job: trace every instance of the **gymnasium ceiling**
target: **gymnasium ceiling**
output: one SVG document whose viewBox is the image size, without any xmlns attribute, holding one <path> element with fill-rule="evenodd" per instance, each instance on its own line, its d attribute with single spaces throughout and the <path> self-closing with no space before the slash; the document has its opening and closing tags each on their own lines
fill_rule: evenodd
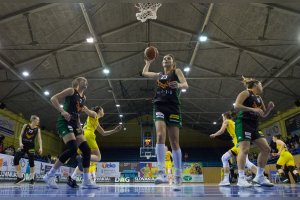
<svg viewBox="0 0 300 200">
<path fill-rule="evenodd" d="M 32 113 L 40 116 L 42 125 L 49 130 L 55 130 L 55 123 L 58 113 L 49 103 L 50 96 L 69 86 L 75 76 L 85 76 L 90 81 L 86 95 L 88 106 L 102 105 L 107 115 L 100 121 L 105 127 L 120 122 L 119 114 L 123 114 L 123 123 L 152 112 L 151 100 L 154 94 L 154 81 L 141 77 L 141 72 L 144 65 L 143 56 L 144 49 L 149 45 L 157 47 L 160 55 L 151 67 L 152 71 L 161 71 L 162 54 L 173 53 L 180 69 L 190 65 L 191 70 L 186 76 L 189 86 L 188 92 L 181 94 L 183 121 L 183 125 L 207 133 L 220 127 L 212 124 L 215 121 L 221 124 L 220 117 L 221 113 L 232 109 L 235 97 L 244 88 L 240 81 L 242 75 L 259 79 L 265 86 L 263 98 L 267 101 L 275 101 L 276 107 L 272 115 L 292 107 L 300 95 L 300 3 L 243 3 L 211 4 L 206 1 L 185 1 L 189 3 L 167 3 L 177 1 L 166 1 L 158 10 L 157 19 L 142 23 L 135 18 L 137 10 L 132 3 L 119 3 L 127 1 L 86 1 L 83 5 L 76 1 L 32 1 L 26 0 L 26 4 L 6 1 L 0 3 L 0 102 L 4 103 L 8 109 L 16 113 L 22 113 L 27 119 Z M 86 37 L 96 36 L 98 43 L 90 44 L 86 42 Z M 208 41 L 201 43 L 197 41 L 200 34 L 208 36 Z M 106 77 L 102 71 L 104 67 L 110 69 L 110 74 Z M 24 69 L 30 73 L 29 77 L 21 76 Z M 47 98 L 43 93 L 46 89 L 51 93 Z M 116 103 L 121 105 L 118 109 Z"/>
</svg>

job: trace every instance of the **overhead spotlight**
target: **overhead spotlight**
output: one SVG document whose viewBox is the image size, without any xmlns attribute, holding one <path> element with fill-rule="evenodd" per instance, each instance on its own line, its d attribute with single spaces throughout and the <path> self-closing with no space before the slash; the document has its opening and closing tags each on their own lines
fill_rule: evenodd
<svg viewBox="0 0 300 200">
<path fill-rule="evenodd" d="M 28 77 L 29 76 L 29 72 L 25 71 L 23 71 L 22 74 L 24 77 Z"/>
<path fill-rule="evenodd" d="M 124 123 L 120 122 L 118 123 L 121 125 Z"/>
<path fill-rule="evenodd" d="M 124 116 L 121 114 L 118 116 L 121 118 Z"/>
<path fill-rule="evenodd" d="M 185 93 L 187 90 L 185 89 L 181 89 L 181 92 Z"/>
<path fill-rule="evenodd" d="M 120 107 L 120 104 L 116 104 L 116 107 Z"/>
<path fill-rule="evenodd" d="M 202 34 L 199 38 L 199 41 L 202 42 L 206 42 L 208 38 L 207 36 L 203 35 Z"/>
<path fill-rule="evenodd" d="M 103 71 L 103 73 L 107 75 L 108 74 L 110 73 L 110 70 L 106 68 L 104 68 Z"/>
<path fill-rule="evenodd" d="M 185 67 L 184 70 L 184 72 L 189 72 L 190 71 L 190 67 Z"/>
<path fill-rule="evenodd" d="M 44 90 L 44 95 L 47 96 L 51 95 L 50 94 L 50 93 L 47 89 L 45 92 Z"/>
<path fill-rule="evenodd" d="M 87 43 L 94 43 L 94 38 L 92 37 L 90 37 L 86 39 Z"/>
<path fill-rule="evenodd" d="M 63 108 L 63 105 L 60 104 L 60 107 Z"/>
<path fill-rule="evenodd" d="M 237 104 L 233 103 L 233 107 L 234 106 Z"/>
<path fill-rule="evenodd" d="M 213 122 L 213 125 L 216 125 L 217 123 L 218 122 Z"/>
</svg>

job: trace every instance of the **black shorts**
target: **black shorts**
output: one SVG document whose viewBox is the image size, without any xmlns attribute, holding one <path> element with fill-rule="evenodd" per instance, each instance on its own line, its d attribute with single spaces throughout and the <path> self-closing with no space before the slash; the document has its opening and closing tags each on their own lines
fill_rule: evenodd
<svg viewBox="0 0 300 200">
<path fill-rule="evenodd" d="M 155 103 L 153 109 L 153 118 L 154 122 L 159 121 L 163 121 L 165 122 L 167 126 L 176 126 L 180 128 L 182 127 L 182 122 L 181 111 L 179 105 L 175 105 L 164 103 Z"/>
<path fill-rule="evenodd" d="M 252 141 L 256 140 L 260 138 L 264 138 L 264 137 L 263 133 L 258 131 L 258 120 L 245 119 L 237 117 L 235 124 L 235 130 L 238 142 L 245 141 Z"/>
</svg>

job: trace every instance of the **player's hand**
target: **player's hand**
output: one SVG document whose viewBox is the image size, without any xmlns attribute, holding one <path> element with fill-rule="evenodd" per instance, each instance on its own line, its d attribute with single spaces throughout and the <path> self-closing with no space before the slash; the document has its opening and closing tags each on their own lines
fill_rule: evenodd
<svg viewBox="0 0 300 200">
<path fill-rule="evenodd" d="M 21 143 L 19 148 L 22 149 L 24 148 L 24 145 Z"/>
<path fill-rule="evenodd" d="M 272 110 L 275 106 L 274 102 L 270 101 L 268 104 L 268 106 L 267 106 L 269 110 Z"/>
<path fill-rule="evenodd" d="M 210 137 L 211 138 L 215 138 L 216 137 L 215 134 L 211 134 Z"/>
<path fill-rule="evenodd" d="M 257 113 L 258 114 L 260 115 L 258 116 L 264 116 L 264 111 L 262 109 L 258 108 L 253 108 L 253 112 Z"/>
<path fill-rule="evenodd" d="M 61 111 L 61 115 L 66 119 L 64 120 L 70 121 L 71 120 L 71 116 L 68 112 L 64 111 L 62 113 Z"/>
<path fill-rule="evenodd" d="M 179 88 L 179 83 L 176 81 L 171 81 L 173 82 L 169 82 L 169 87 L 173 89 L 175 89 Z"/>
<path fill-rule="evenodd" d="M 117 132 L 121 131 L 123 127 L 122 125 L 117 125 L 119 126 L 115 127 L 114 131 Z"/>
<path fill-rule="evenodd" d="M 273 155 L 274 157 L 279 155 L 277 154 L 279 153 L 272 153 L 272 157 Z"/>
<path fill-rule="evenodd" d="M 151 60 L 149 60 L 145 59 L 145 63 L 150 65 L 152 63 L 156 60 L 155 59 Z"/>
<path fill-rule="evenodd" d="M 39 155 L 42 155 L 42 150 L 41 147 L 38 151 Z"/>
</svg>

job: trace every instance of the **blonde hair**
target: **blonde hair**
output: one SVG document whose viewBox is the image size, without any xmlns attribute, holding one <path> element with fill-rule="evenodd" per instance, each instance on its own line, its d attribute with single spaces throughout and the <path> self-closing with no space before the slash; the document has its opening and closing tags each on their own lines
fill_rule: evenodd
<svg viewBox="0 0 300 200">
<path fill-rule="evenodd" d="M 75 78 L 72 82 L 72 87 L 75 88 L 78 86 L 80 81 L 82 80 L 86 80 L 86 78 L 84 77 L 79 77 Z"/>
<path fill-rule="evenodd" d="M 31 122 L 39 118 L 37 115 L 31 115 L 30 119 L 30 123 Z"/>
<path fill-rule="evenodd" d="M 242 80 L 243 78 L 242 82 L 245 86 L 247 89 L 252 89 L 255 85 L 260 83 L 261 82 L 253 78 L 247 78 L 243 76 L 242 75 Z"/>
</svg>

